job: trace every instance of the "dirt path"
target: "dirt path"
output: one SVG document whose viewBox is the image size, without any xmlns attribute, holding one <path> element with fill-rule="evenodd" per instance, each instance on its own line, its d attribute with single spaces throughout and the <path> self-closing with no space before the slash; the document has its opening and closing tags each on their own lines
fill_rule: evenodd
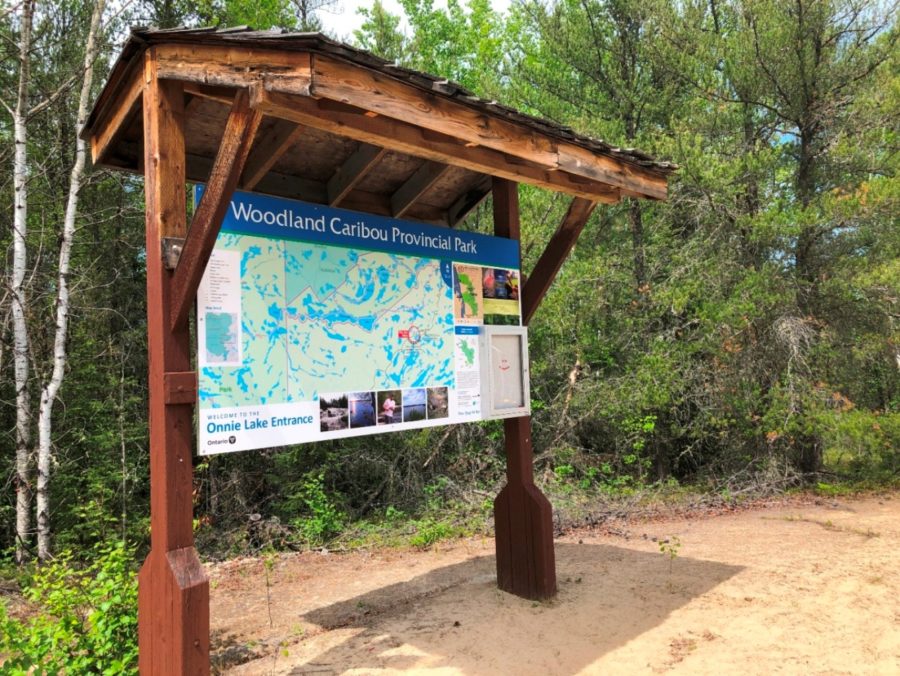
<svg viewBox="0 0 900 676">
<path fill-rule="evenodd" d="M 229 674 L 375 674 L 405 672 L 432 674 L 574 674 L 707 673 L 900 674 L 900 495 L 858 500 L 821 501 L 822 505 L 777 507 L 703 519 L 666 521 L 626 526 L 629 538 L 576 533 L 557 541 L 558 598 L 538 605 L 496 590 L 492 540 L 466 541 L 429 552 L 395 551 L 341 555 L 302 554 L 281 559 L 271 568 L 268 603 L 265 567 L 259 561 L 229 562 L 212 570 L 212 617 L 214 662 L 232 664 Z M 653 539 L 680 539 L 677 556 L 670 562 Z"/>
</svg>

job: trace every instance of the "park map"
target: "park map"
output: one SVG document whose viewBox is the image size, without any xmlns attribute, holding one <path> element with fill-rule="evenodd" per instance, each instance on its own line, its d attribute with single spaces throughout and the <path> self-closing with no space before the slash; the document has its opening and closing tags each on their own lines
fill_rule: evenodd
<svg viewBox="0 0 900 676">
<path fill-rule="evenodd" d="M 454 387 L 454 325 L 451 287 L 442 276 L 439 260 L 247 235 L 222 233 L 216 251 L 240 253 L 239 274 L 241 313 L 206 312 L 205 362 L 199 400 L 203 409 L 316 400 L 322 382 L 332 391 L 374 390 L 434 386 Z M 239 343 L 243 353 L 239 365 L 222 366 L 235 360 Z"/>
</svg>

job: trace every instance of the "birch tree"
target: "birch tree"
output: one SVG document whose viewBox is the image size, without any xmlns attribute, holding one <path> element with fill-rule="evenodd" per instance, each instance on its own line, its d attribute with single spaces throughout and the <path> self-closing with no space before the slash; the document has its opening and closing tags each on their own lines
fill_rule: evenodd
<svg viewBox="0 0 900 676">
<path fill-rule="evenodd" d="M 91 89 L 93 84 L 94 64 L 98 53 L 101 22 L 106 0 L 97 0 L 93 8 L 85 50 L 76 124 L 76 153 L 70 176 L 67 200 L 60 239 L 57 279 L 56 315 L 51 374 L 41 390 L 38 419 L 37 480 L 37 535 L 38 557 L 43 560 L 50 555 L 50 477 L 52 462 L 52 418 L 53 406 L 64 379 L 67 363 L 66 345 L 68 332 L 69 304 L 69 277 L 71 256 L 80 191 L 83 183 L 86 153 L 86 142 L 77 135 L 86 121 L 89 110 Z"/>
<path fill-rule="evenodd" d="M 28 177 L 27 128 L 31 38 L 34 9 L 34 0 L 24 0 L 21 10 L 19 42 L 19 73 L 15 107 L 11 111 L 14 133 L 13 183 L 14 187 L 13 218 L 13 262 L 11 268 L 10 281 L 14 342 L 13 351 L 16 397 L 16 560 L 21 564 L 28 556 L 27 544 L 31 530 L 31 504 L 32 500 L 31 461 L 31 402 L 29 390 L 29 341 L 26 321 L 27 293 L 25 282 L 27 266 L 27 235 Z"/>
</svg>

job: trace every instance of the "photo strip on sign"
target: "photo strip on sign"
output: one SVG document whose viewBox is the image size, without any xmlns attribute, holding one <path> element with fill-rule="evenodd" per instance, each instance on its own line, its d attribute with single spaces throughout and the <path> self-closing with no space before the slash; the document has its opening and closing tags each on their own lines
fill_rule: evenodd
<svg viewBox="0 0 900 676">
<path fill-rule="evenodd" d="M 199 453 L 205 455 L 436 426 L 499 417 L 482 402 L 482 363 L 490 360 L 480 339 L 486 331 L 521 328 L 519 244 L 513 240 L 245 192 L 234 193 L 197 295 L 197 324 L 199 379 Z M 195 200 L 202 199 L 202 188 L 195 189 Z"/>
</svg>

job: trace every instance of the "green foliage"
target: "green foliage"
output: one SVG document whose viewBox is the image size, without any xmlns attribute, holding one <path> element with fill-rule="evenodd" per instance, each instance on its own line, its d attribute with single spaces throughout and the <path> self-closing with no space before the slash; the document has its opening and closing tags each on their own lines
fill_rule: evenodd
<svg viewBox="0 0 900 676">
<path fill-rule="evenodd" d="M 144 0 L 145 9 L 151 24 L 163 28 L 170 28 L 184 25 L 215 26 L 248 26 L 261 30 L 276 28 L 304 30 L 316 30 L 320 27 L 314 15 L 314 10 L 324 3 L 310 0 L 228 0 Z M 303 11 L 298 12 L 298 4 Z"/>
<path fill-rule="evenodd" d="M 830 410 L 823 413 L 815 426 L 822 431 L 825 458 L 829 466 L 845 472 L 851 477 L 858 480 L 863 479 L 889 481 L 900 473 L 900 413 L 883 413 L 854 409 L 845 410 Z"/>
<path fill-rule="evenodd" d="M 575 469 L 572 465 L 568 464 L 563 464 L 561 465 L 557 465 L 554 469 L 554 473 L 557 479 L 561 481 L 575 474 Z"/>
<path fill-rule="evenodd" d="M 405 513 L 401 510 L 399 510 L 392 506 L 388 506 L 385 512 L 385 519 L 390 522 L 396 522 L 401 520 L 405 518 Z"/>
<path fill-rule="evenodd" d="M 361 47 L 391 61 L 398 62 L 405 57 L 407 50 L 405 37 L 399 30 L 400 16 L 390 14 L 379 0 L 375 0 L 371 8 L 361 7 L 357 11 L 364 19 L 360 29 L 354 32 L 356 40 Z"/>
<path fill-rule="evenodd" d="M 0 655 L 4 656 L 3 671 L 10 674 L 55 673 L 102 674 L 137 673 L 137 588 L 135 575 L 131 568 L 131 551 L 122 543 L 97 544 L 91 551 L 93 562 L 81 568 L 74 553 L 67 550 L 54 560 L 35 569 L 27 578 L 23 586 L 24 596 L 35 608 L 26 619 L 11 618 L 5 605 L 0 605 Z"/>
<path fill-rule="evenodd" d="M 402 18 L 376 3 L 366 10 L 357 43 L 399 63 L 458 81 L 474 92 L 600 137 L 617 147 L 636 146 L 678 164 L 665 203 L 629 200 L 596 210 L 529 327 L 536 475 L 549 490 L 570 501 L 581 491 L 596 499 L 675 481 L 729 491 L 744 482 L 777 486 L 896 482 L 900 474 L 900 246 L 897 136 L 900 102 L 897 14 L 882 2 L 742 0 L 684 3 L 629 0 L 525 0 L 499 15 L 487 0 L 402 0 Z M 196 465 L 195 513 L 204 552 L 228 554 L 291 541 L 293 526 L 303 541 L 315 546 L 343 536 L 350 522 L 363 541 L 432 543 L 454 531 L 482 532 L 504 473 L 503 424 L 495 421 L 210 458 Z M 95 172 L 83 188 L 73 261 L 69 373 L 54 412 L 53 526 L 56 548 L 88 551 L 115 532 L 146 546 L 148 530 L 144 249 L 142 187 L 136 178 Z M 29 214 L 30 270 L 32 359 L 40 376 L 52 357 L 54 257 L 77 126 L 71 66 L 80 62 L 90 7 L 84 3 L 38 3 L 33 93 L 63 91 L 58 100 L 29 122 L 34 189 Z M 110 41 L 130 23 L 311 27 L 321 0 L 145 0 L 121 9 L 104 39 Z M 531 271 L 571 200 L 522 185 L 520 192 L 523 270 Z M 0 17 L 9 68 L 0 73 L 0 96 L 15 101 L 15 12 Z M 15 486 L 8 481 L 0 491 L 0 552 L 13 545 Z M 11 361 L 0 362 L 0 402 L 15 401 Z M 476 209 L 464 227 L 490 232 L 490 204 Z M 0 442 L 5 474 L 12 475 L 13 438 L 5 434 Z M 10 221 L 12 185 L 0 184 L 0 214 Z M 14 407 L 0 406 L 1 429 L 15 429 Z M 10 127 L 0 125 L 1 157 L 11 157 Z M 111 66 L 106 56 L 98 61 L 97 89 Z M 0 249 L 9 250 L 11 229 L 0 227 Z M 8 324 L 0 321 L 0 343 L 10 344 Z M 453 510 L 465 515 L 462 526 L 446 517 Z M 9 312 L 9 297 L 0 297 L 0 317 Z"/>
<path fill-rule="evenodd" d="M 426 506 L 426 510 L 439 510 L 444 504 L 444 494 L 449 485 L 449 481 L 447 477 L 442 476 L 438 476 L 431 482 L 423 487 L 423 492 L 425 496 Z"/>
<path fill-rule="evenodd" d="M 659 540 L 658 545 L 660 553 L 669 559 L 669 568 L 671 573 L 673 563 L 679 553 L 682 544 L 678 536 L 673 535 L 666 539 Z"/>
<path fill-rule="evenodd" d="M 324 472 L 307 474 L 300 490 L 292 498 L 304 505 L 307 512 L 306 516 L 295 519 L 293 523 L 300 533 L 304 541 L 314 546 L 322 544 L 329 539 L 340 533 L 344 526 L 347 517 L 336 505 L 324 487 Z"/>
<path fill-rule="evenodd" d="M 430 519 L 424 519 L 415 523 L 416 531 L 409 541 L 412 546 L 424 549 L 429 547 L 443 540 L 456 536 L 459 532 L 454 527 L 447 523 Z"/>
</svg>

